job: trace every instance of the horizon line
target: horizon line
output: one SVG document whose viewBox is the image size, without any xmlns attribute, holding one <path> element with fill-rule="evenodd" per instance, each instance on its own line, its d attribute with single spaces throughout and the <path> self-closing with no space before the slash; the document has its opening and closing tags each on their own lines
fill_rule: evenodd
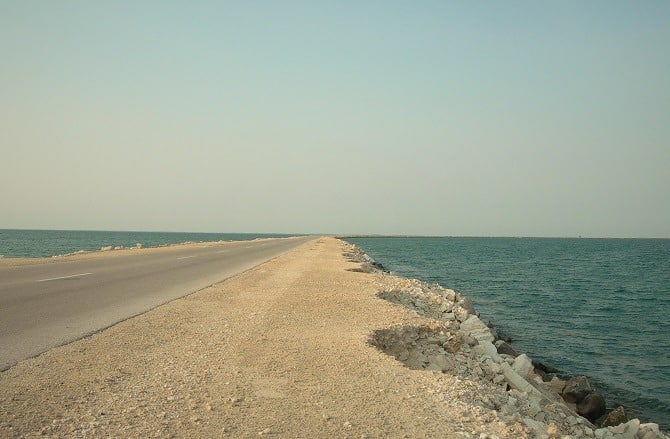
<svg viewBox="0 0 670 439">
<path fill-rule="evenodd" d="M 303 232 L 299 233 L 293 232 L 245 232 L 235 231 L 231 232 L 213 231 L 188 231 L 166 230 L 142 230 L 85 229 L 63 228 L 46 229 L 44 228 L 0 228 L 0 231 L 43 231 L 92 232 L 135 233 L 157 233 L 212 234 L 263 235 L 316 236 L 329 236 L 342 239 L 351 238 L 494 238 L 527 239 L 531 238 L 536 239 L 641 239 L 668 240 L 670 237 L 652 236 L 610 236 L 572 235 L 503 235 L 493 234 L 489 235 L 483 234 L 479 235 L 467 234 L 418 234 L 414 233 L 400 234 L 395 233 L 391 234 L 381 233 L 317 233 Z"/>
</svg>

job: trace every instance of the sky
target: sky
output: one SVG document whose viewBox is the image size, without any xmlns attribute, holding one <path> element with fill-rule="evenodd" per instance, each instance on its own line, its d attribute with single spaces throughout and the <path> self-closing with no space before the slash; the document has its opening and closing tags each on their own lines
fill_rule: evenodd
<svg viewBox="0 0 670 439">
<path fill-rule="evenodd" d="M 0 0 L 0 228 L 482 236 L 670 237 L 670 1 L 339 1 L 177 2 L 173 1 L 57 2 Z"/>
</svg>

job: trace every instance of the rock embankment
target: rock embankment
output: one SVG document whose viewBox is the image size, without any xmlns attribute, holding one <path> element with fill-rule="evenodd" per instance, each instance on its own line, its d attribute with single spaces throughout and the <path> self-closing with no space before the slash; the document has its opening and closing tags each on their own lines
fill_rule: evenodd
<svg viewBox="0 0 670 439">
<path fill-rule="evenodd" d="M 503 340 L 499 339 L 494 329 L 481 320 L 469 298 L 437 284 L 429 284 L 416 280 L 387 275 L 385 289 L 378 294 L 380 298 L 406 307 L 429 320 L 425 325 L 413 327 L 402 326 L 380 329 L 371 334 L 370 343 L 412 369 L 443 372 L 471 382 L 479 391 L 469 395 L 483 408 L 494 411 L 504 419 L 519 421 L 531 429 L 537 438 L 555 438 L 560 437 L 614 439 L 668 439 L 654 422 L 642 424 L 638 419 L 628 420 L 622 406 L 607 414 L 604 396 L 594 390 L 587 378 L 582 376 L 565 381 L 545 373 L 553 369 L 533 362 L 526 354 L 519 355 Z M 362 262 L 362 269 L 383 274 L 376 263 L 360 249 L 353 247 L 347 255 L 351 260 Z"/>
</svg>

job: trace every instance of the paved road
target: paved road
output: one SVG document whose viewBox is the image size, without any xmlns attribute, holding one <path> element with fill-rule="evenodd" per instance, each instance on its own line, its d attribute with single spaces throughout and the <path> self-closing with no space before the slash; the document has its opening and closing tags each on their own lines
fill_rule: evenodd
<svg viewBox="0 0 670 439">
<path fill-rule="evenodd" d="M 95 332 L 160 305 L 208 286 L 256 266 L 314 238 L 310 237 L 290 238 L 196 246 L 180 246 L 102 258 L 4 268 L 0 268 L 0 370 L 5 370 L 17 362 Z"/>
</svg>

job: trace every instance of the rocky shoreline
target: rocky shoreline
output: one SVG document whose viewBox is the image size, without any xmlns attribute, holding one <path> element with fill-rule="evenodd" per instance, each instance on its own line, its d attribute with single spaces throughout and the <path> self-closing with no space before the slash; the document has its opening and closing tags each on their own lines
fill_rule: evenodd
<svg viewBox="0 0 670 439">
<path fill-rule="evenodd" d="M 525 354 L 517 354 L 507 340 L 501 339 L 491 325 L 481 319 L 469 297 L 438 285 L 395 276 L 354 245 L 346 255 L 350 261 L 361 263 L 360 271 L 387 275 L 392 286 L 378 293 L 380 298 L 405 307 L 428 319 L 430 323 L 423 326 L 412 327 L 402 326 L 380 329 L 371 335 L 369 343 L 402 363 L 410 369 L 436 371 L 473 382 L 478 390 L 470 396 L 484 408 L 495 411 L 501 418 L 521 422 L 534 432 L 537 438 L 555 438 L 559 437 L 613 439 L 670 439 L 655 423 L 641 423 L 639 419 L 627 419 L 625 407 L 619 406 L 608 412 L 605 397 L 593 388 L 587 377 L 579 376 L 564 380 L 556 376 L 557 370 L 533 361 Z"/>
</svg>

